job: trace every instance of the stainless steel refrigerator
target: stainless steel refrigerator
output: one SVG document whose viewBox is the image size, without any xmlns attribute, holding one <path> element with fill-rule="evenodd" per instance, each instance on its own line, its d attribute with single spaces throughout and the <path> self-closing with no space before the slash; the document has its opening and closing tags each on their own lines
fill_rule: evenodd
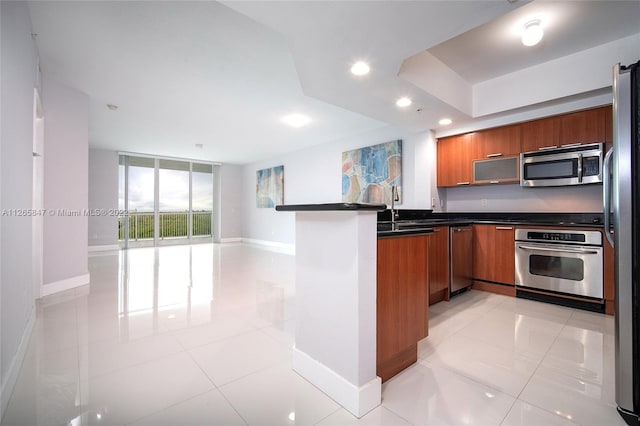
<svg viewBox="0 0 640 426">
<path fill-rule="evenodd" d="M 612 238 L 608 235 L 610 243 L 614 245 L 616 285 L 615 311 L 615 334 L 616 401 L 619 413 L 629 425 L 640 425 L 640 225 L 640 87 L 638 83 L 640 62 L 627 66 L 615 65 L 614 70 L 614 84 L 613 125 L 614 141 L 612 150 L 606 156 L 604 174 L 612 179 L 605 179 L 604 191 L 605 211 L 605 229 L 609 229 L 611 219 L 614 231 Z"/>
</svg>

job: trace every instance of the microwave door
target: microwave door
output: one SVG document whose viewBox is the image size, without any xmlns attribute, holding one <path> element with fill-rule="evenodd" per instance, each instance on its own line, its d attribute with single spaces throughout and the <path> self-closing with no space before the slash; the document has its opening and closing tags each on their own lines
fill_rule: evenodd
<svg viewBox="0 0 640 426">
<path fill-rule="evenodd" d="M 569 158 L 565 156 L 556 159 L 550 158 L 546 159 L 538 158 L 525 159 L 522 166 L 521 183 L 524 186 L 559 186 L 570 185 L 579 183 L 579 159 L 577 155 L 575 157 Z"/>
</svg>

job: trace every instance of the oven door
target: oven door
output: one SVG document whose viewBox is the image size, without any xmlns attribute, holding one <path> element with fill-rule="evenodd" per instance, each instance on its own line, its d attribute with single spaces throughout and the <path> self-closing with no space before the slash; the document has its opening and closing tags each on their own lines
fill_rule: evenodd
<svg viewBox="0 0 640 426">
<path fill-rule="evenodd" d="M 603 262 L 602 247 L 583 246 L 522 242 L 516 241 L 515 247 L 515 282 L 517 286 L 534 288 L 600 299 L 603 299 Z"/>
</svg>

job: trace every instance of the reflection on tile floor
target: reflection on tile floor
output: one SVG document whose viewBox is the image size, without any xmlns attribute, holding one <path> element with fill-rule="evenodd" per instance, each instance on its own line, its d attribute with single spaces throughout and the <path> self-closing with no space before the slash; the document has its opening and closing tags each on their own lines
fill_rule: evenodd
<svg viewBox="0 0 640 426">
<path fill-rule="evenodd" d="M 1 426 L 72 425 L 370 425 L 624 425 L 615 410 L 613 317 L 476 291 L 467 292 L 430 308 L 430 336 L 419 343 L 419 362 L 383 385 L 383 404 L 359 420 L 292 371 L 290 367 L 295 323 L 295 257 L 241 244 L 200 245 L 144 248 L 90 257 L 91 286 L 41 300 L 27 355 Z"/>
</svg>

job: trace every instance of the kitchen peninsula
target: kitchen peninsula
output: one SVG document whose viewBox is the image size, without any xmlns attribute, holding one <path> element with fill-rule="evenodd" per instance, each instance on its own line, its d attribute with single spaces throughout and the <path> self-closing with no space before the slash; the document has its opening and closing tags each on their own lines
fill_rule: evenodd
<svg viewBox="0 0 640 426">
<path fill-rule="evenodd" d="M 296 215 L 296 286 L 297 310 L 293 369 L 342 405 L 359 418 L 381 403 L 381 382 L 394 375 L 416 361 L 418 341 L 426 336 L 428 296 L 426 255 L 428 248 L 427 234 L 432 233 L 431 229 L 377 232 L 378 212 L 387 209 L 384 204 L 335 203 L 331 204 L 291 205 L 276 206 L 277 211 L 294 211 Z M 410 271 L 416 262 L 420 265 L 418 271 Z"/>
</svg>

